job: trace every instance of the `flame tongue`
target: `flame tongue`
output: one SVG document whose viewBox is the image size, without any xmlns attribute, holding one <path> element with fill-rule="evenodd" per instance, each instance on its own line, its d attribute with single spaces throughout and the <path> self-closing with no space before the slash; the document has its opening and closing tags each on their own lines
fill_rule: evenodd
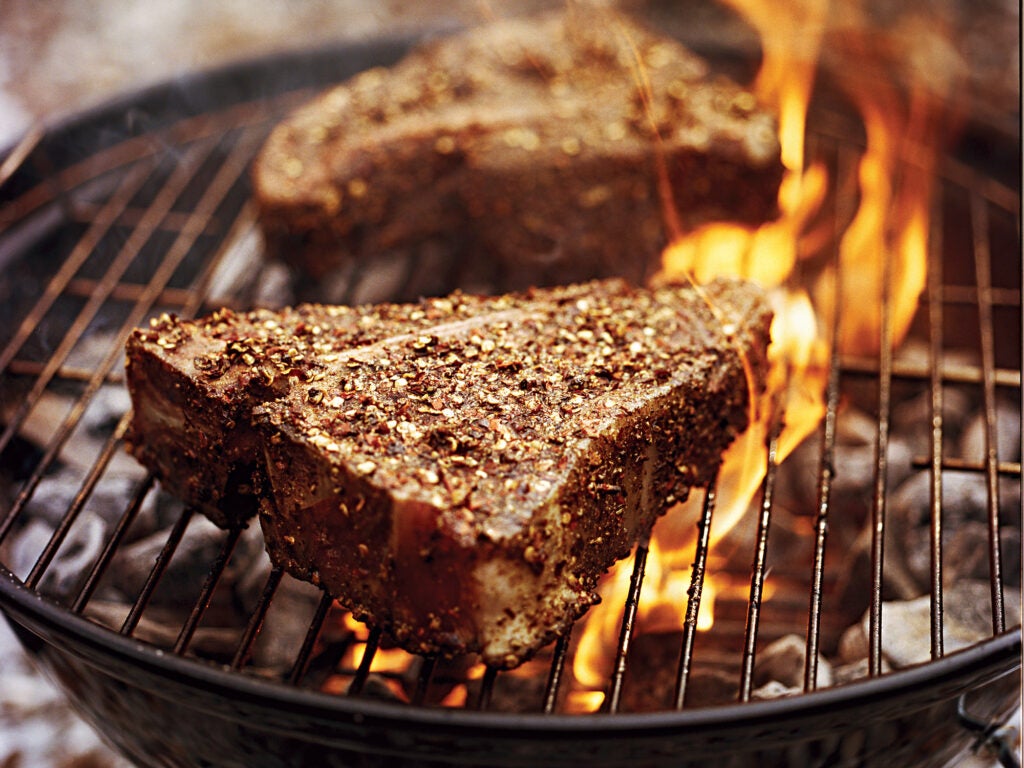
<svg viewBox="0 0 1024 768">
<path fill-rule="evenodd" d="M 843 276 L 841 309 L 833 308 L 833 275 L 825 274 L 816 295 L 823 312 L 842 311 L 843 321 L 837 343 L 844 354 L 876 354 L 886 332 L 894 344 L 906 335 L 926 280 L 929 211 L 935 166 L 943 140 L 942 129 L 952 121 L 942 94 L 947 93 L 958 74 L 955 68 L 935 71 L 928 82 L 911 83 L 908 96 L 894 82 L 884 36 L 871 31 L 853 3 L 846 8 L 842 35 L 835 35 L 844 57 L 858 62 L 858 68 L 839 70 L 835 79 L 861 113 L 866 133 L 866 149 L 857 168 L 861 203 L 843 237 L 840 249 L 840 267 Z M 891 328 L 884 331 L 881 310 L 884 302 L 891 310 Z"/>
<path fill-rule="evenodd" d="M 760 31 L 765 59 L 754 87 L 758 98 L 778 115 L 784 177 L 778 195 L 780 218 L 755 229 L 729 223 L 711 223 L 680 236 L 667 247 L 656 282 L 686 279 L 701 283 L 721 275 L 747 277 L 771 288 L 775 305 L 768 391 L 755 410 L 758 418 L 724 456 L 710 541 L 712 547 L 749 516 L 745 514 L 763 479 L 770 425 L 782 423 L 774 459 L 779 463 L 820 423 L 831 340 L 826 336 L 835 312 L 841 312 L 839 351 L 844 354 L 875 354 L 882 344 L 898 344 L 908 328 L 924 285 L 932 171 L 937 155 L 937 100 L 914 90 L 909 103 L 878 71 L 885 58 L 851 2 L 839 13 L 828 0 L 790 0 L 785 6 L 760 0 L 724 0 Z M 657 525 L 647 558 L 647 573 L 635 624 L 635 633 L 681 630 L 686 611 L 703 494 L 694 494 L 689 502 L 670 511 Z M 829 190 L 834 183 L 823 164 L 806 162 L 805 124 L 822 48 L 847 59 L 838 64 L 837 82 L 863 117 L 867 144 L 858 166 L 857 190 Z M 573 666 L 579 688 L 597 695 L 606 680 L 615 652 L 621 609 L 629 589 L 629 564 L 616 568 L 602 584 L 602 602 L 587 615 Z M 698 628 L 707 630 L 713 623 L 711 604 L 716 590 L 730 587 L 715 574 L 712 556 L 705 579 Z M 830 194 L 851 196 L 857 207 L 849 221 L 833 221 L 821 213 Z M 839 241 L 838 264 L 843 276 L 841 307 L 835 307 L 835 230 L 847 226 Z M 600 695 L 578 698 L 587 709 L 601 705 Z M 883 302 L 889 309 L 889 326 L 883 336 Z M 820 265 L 808 280 L 802 263 Z M 844 44 L 834 51 L 833 37 Z"/>
</svg>

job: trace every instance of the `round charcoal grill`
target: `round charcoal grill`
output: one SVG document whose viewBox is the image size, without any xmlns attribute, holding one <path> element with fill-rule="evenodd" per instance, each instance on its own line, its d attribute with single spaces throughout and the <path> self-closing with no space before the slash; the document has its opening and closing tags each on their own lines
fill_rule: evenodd
<svg viewBox="0 0 1024 768">
<path fill-rule="evenodd" d="M 769 458 L 756 533 L 737 561 L 750 595 L 721 611 L 722 638 L 715 647 L 688 622 L 668 662 L 640 669 L 632 627 L 648 551 L 636 550 L 631 594 L 622 607 L 621 636 L 600 713 L 573 714 L 567 708 L 573 635 L 543 652 L 532 679 L 513 672 L 477 671 L 457 660 L 409 658 L 405 670 L 374 667 L 389 651 L 378 636 L 347 624 L 337 607 L 268 567 L 241 600 L 224 585 L 247 580 L 236 564 L 252 546 L 251 531 L 206 533 L 201 545 L 190 544 L 201 517 L 163 497 L 155 483 L 123 456 L 122 345 L 129 330 L 165 310 L 191 316 L 227 303 L 243 308 L 261 300 L 266 287 L 232 264 L 259 253 L 246 168 L 271 125 L 323 85 L 400 57 L 408 42 L 377 41 L 244 63 L 144 90 L 32 135 L 8 153 L 0 166 L 0 314 L 5 499 L 0 514 L 0 604 L 27 650 L 53 675 L 79 710 L 118 750 L 140 765 L 292 766 L 311 765 L 682 766 L 946 765 L 981 744 L 995 745 L 1007 766 L 1015 760 L 999 729 L 1019 703 L 1020 631 L 1014 608 L 1019 562 L 1008 560 L 1002 536 L 1015 521 L 999 499 L 1021 493 L 1019 454 L 1009 461 L 998 445 L 999 402 L 1021 399 L 1019 191 L 962 159 L 946 157 L 934 206 L 930 281 L 914 326 L 924 353 L 909 361 L 886 347 L 872 359 L 832 357 L 825 419 L 813 442 L 814 471 L 798 475 L 816 503 L 805 527 L 806 558 L 772 559 L 781 513 L 775 501 L 788 469 Z M 930 450 L 909 459 L 914 471 L 929 478 L 931 535 L 925 543 L 930 589 L 930 661 L 890 672 L 881 659 L 886 574 L 900 568 L 886 539 L 892 496 L 885 457 L 902 424 L 892 410 L 905 390 L 924 395 Z M 839 642 L 834 605 L 859 592 L 870 616 L 867 660 L 860 679 L 818 689 L 815 661 L 805 665 L 803 692 L 767 701 L 752 696 L 757 657 L 766 642 L 795 631 L 811 652 Z M 945 625 L 951 606 L 941 556 L 955 476 L 979 479 L 986 518 L 984 636 L 961 648 L 947 647 Z M 875 400 L 873 529 L 869 572 L 838 573 L 843 560 L 829 551 L 843 512 L 836 471 L 841 403 L 866 392 Z M 344 299 L 410 299 L 425 290 L 416 262 L 381 270 L 365 266 L 345 276 Z M 943 451 L 945 403 L 963 389 L 981 404 L 984 452 L 979 461 Z M 824 118 L 815 123 L 814 148 L 840 180 L 854 173 L 857 140 Z M 723 658 L 736 673 L 728 704 L 692 705 L 697 672 Z M 124 576 L 125 559 L 143 563 L 124 602 L 113 606 L 108 595 Z M 690 592 L 699 594 L 710 563 L 705 537 L 695 553 Z M 714 518 L 715 488 L 705 489 L 702 531 Z M 634 707 L 639 693 L 668 691 L 659 706 Z M 268 637 L 284 634 L 287 648 L 266 663 Z M 963 345 L 981 352 L 969 360 L 948 351 Z M 300 624 L 286 610 L 293 601 L 305 607 Z M 504 703 L 513 689 L 524 689 L 523 704 Z"/>
</svg>

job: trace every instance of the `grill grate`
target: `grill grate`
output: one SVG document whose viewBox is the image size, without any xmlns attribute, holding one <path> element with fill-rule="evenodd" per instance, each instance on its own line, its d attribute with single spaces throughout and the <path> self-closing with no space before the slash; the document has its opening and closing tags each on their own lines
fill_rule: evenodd
<svg viewBox="0 0 1024 768">
<path fill-rule="evenodd" d="M 13 298 L 3 312 L 3 327 L 13 329 L 0 350 L 4 423 L 0 451 L 12 457 L 27 434 L 35 433 L 39 444 L 28 470 L 13 483 L 10 504 L 0 512 L 0 564 L 28 589 L 39 592 L 121 450 L 127 418 L 115 419 L 84 468 L 74 493 L 31 563 L 13 556 L 10 542 L 40 514 L 41 493 L 102 389 L 122 387 L 122 343 L 133 328 L 163 310 L 191 317 L 229 301 L 245 307 L 254 295 L 217 293 L 217 279 L 235 250 L 252 241 L 255 225 L 246 172 L 253 154 L 279 115 L 309 94 L 301 89 L 178 119 L 117 140 L 64 164 L 39 135 L 5 162 L 0 190 L 0 263 L 7 265 L 4 288 Z M 892 498 L 888 465 L 895 390 L 923 386 L 929 393 L 929 454 L 913 457 L 913 468 L 929 473 L 931 658 L 945 657 L 943 539 L 948 473 L 969 473 L 984 477 L 987 508 L 992 637 L 1007 632 L 1000 496 L 1002 480 L 1020 485 L 1020 463 L 999 457 L 997 401 L 1005 393 L 1020 398 L 1020 303 L 1017 193 L 950 159 L 933 210 L 928 289 L 917 317 L 928 350 L 924 360 L 901 360 L 891 346 L 891 319 L 883 321 L 882 352 L 877 359 L 832 355 L 817 456 L 816 504 L 805 532 L 812 553 L 805 565 L 770 564 L 770 535 L 778 524 L 777 485 L 782 468 L 775 461 L 784 402 L 777 402 L 753 545 L 739 569 L 750 566 L 749 589 L 726 649 L 739 673 L 737 701 L 752 700 L 758 650 L 799 621 L 807 628 L 803 691 L 817 688 L 819 650 L 836 642 L 837 627 L 828 609 L 837 582 L 830 530 L 834 523 L 837 427 L 847 388 L 874 388 L 877 411 L 870 553 L 868 676 L 883 674 L 882 636 L 888 514 Z M 437 705 L 455 681 L 466 681 L 466 669 L 437 658 L 413 659 L 409 670 L 370 672 L 383 649 L 379 633 L 342 632 L 340 640 L 323 640 L 342 625 L 331 599 L 319 598 L 291 664 L 276 677 L 285 686 L 308 686 L 324 679 L 324 667 L 346 680 L 348 696 L 367 694 L 374 676 L 405 680 L 412 706 Z M 73 591 L 57 599 L 71 613 L 85 616 L 143 510 L 159 495 L 152 477 L 141 476 L 120 499 L 120 513 Z M 709 535 L 717 499 L 714 486 L 707 488 L 691 575 L 670 708 L 687 709 L 691 675 L 705 647 L 695 626 L 710 562 Z M 194 645 L 245 532 L 223 532 L 196 581 L 196 597 L 173 637 L 157 645 L 180 657 L 202 655 Z M 196 515 L 183 508 L 169 529 L 135 598 L 112 632 L 134 638 L 148 615 Z M 979 387 L 984 411 L 984 454 L 981 459 L 950 456 L 944 446 L 947 393 L 951 387 Z M 226 663 L 234 672 L 267 674 L 252 664 L 288 578 L 272 568 L 259 589 Z M 605 693 L 605 712 L 619 713 L 632 668 L 628 663 L 648 551 L 645 542 L 635 552 L 630 593 L 622 608 L 621 630 Z M 551 716 L 563 709 L 574 642 L 570 634 L 548 650 L 533 711 Z M 821 132 L 815 136 L 820 156 L 829 160 L 833 178 L 851 178 L 856 156 L 847 137 Z M 978 364 L 949 356 L 949 327 L 973 312 L 980 357 Z M 465 709 L 490 710 L 505 674 L 489 669 L 471 675 Z M 949 251 L 969 255 L 970 275 L 950 274 Z M 55 391 L 69 406 L 55 417 L 41 416 Z M 358 296 L 370 270 L 352 273 L 348 296 Z M 850 220 L 849 200 L 836 200 L 836 221 Z M 993 281 L 993 261 L 1018 282 Z M 971 233 L 967 250 L 949 232 L 965 228 Z M 788 597 L 768 600 L 769 576 Z M 338 668 L 342 658 L 360 659 L 352 668 Z M 950 220 L 966 201 L 966 219 Z M 842 317 L 836 316 L 830 333 L 837 337 Z M 408 264 L 403 274 L 412 281 L 416 265 Z M 397 292 L 415 291 L 407 281 Z"/>
</svg>

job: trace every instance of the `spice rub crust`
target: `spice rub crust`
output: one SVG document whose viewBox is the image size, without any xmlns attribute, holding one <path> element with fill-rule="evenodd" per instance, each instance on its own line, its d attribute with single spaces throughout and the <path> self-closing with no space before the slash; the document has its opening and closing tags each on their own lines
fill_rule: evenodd
<svg viewBox="0 0 1024 768">
<path fill-rule="evenodd" d="M 488 663 L 509 668 L 521 662 L 566 628 L 594 602 L 597 579 L 644 535 L 667 508 L 713 477 L 723 449 L 746 426 L 751 392 L 762 388 L 771 314 L 762 290 L 748 283 L 722 279 L 701 288 L 673 286 L 648 291 L 609 281 L 489 298 L 458 295 L 411 304 L 348 309 L 310 305 L 278 313 L 220 313 L 193 323 L 164 318 L 129 342 L 129 380 L 139 413 L 163 396 L 164 434 L 149 440 L 156 417 L 132 425 L 130 448 L 164 483 L 223 522 L 238 523 L 226 510 L 257 506 L 271 559 L 294 575 L 319 584 L 346 606 L 413 652 L 480 653 Z M 209 447 L 233 459 L 223 468 L 210 468 Z M 214 492 L 190 480 L 193 470 L 220 487 Z M 232 484 L 232 478 L 250 469 L 249 482 Z M 232 414 L 233 428 L 216 425 L 224 414 Z M 230 503 L 246 485 L 245 505 Z"/>
</svg>

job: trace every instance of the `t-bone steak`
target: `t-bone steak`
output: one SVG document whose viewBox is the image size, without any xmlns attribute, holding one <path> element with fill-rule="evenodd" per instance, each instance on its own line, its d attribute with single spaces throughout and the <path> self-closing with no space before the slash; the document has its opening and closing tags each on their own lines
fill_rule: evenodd
<svg viewBox="0 0 1024 768">
<path fill-rule="evenodd" d="M 646 534 L 668 508 L 714 478 L 724 448 L 747 426 L 752 399 L 764 389 L 771 311 L 763 290 L 748 282 L 722 278 L 708 284 L 639 289 L 615 279 L 486 298 L 460 294 L 413 303 L 355 307 L 305 305 L 276 312 L 222 310 L 195 322 L 164 315 L 129 338 L 127 379 L 134 406 L 128 448 L 170 490 L 223 526 L 242 525 L 257 509 L 271 559 L 294 576 L 311 581 L 411 652 L 478 653 L 492 666 L 514 667 L 565 630 L 595 601 L 596 580 Z"/>
</svg>

